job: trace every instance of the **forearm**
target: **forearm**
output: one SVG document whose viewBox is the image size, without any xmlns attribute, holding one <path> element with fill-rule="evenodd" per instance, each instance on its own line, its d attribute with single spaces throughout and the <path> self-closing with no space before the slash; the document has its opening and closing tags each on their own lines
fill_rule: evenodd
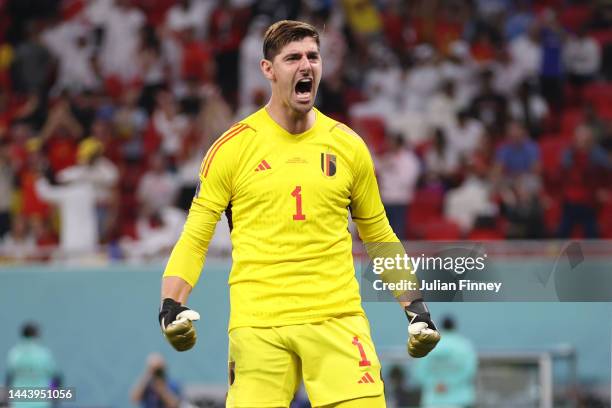
<svg viewBox="0 0 612 408">
<path fill-rule="evenodd" d="M 216 224 L 220 217 L 219 213 L 208 208 L 194 200 L 181 236 L 173 249 L 164 272 L 164 278 L 175 277 L 182 279 L 192 287 L 195 287 L 204 265 L 209 243 L 213 235 Z"/>
<path fill-rule="evenodd" d="M 406 252 L 401 242 L 388 242 L 363 243 L 370 259 L 373 263 L 379 258 L 378 265 L 383 267 L 383 271 L 378 276 L 385 284 L 389 284 L 389 291 L 403 309 L 413 301 L 423 297 L 418 289 L 418 280 L 411 262 L 407 258 Z M 403 289 L 392 289 L 394 284 Z M 392 264 L 389 268 L 386 264 L 389 259 Z M 407 282 L 410 289 L 405 289 Z"/>
<path fill-rule="evenodd" d="M 143 397 L 145 389 L 147 384 L 150 379 L 149 375 L 145 373 L 138 381 L 136 385 L 132 389 L 130 396 L 131 400 L 134 404 L 139 404 Z"/>
<path fill-rule="evenodd" d="M 62 189 L 59 187 L 52 187 L 48 180 L 41 176 L 35 183 L 35 190 L 39 197 L 46 201 L 53 202 L 57 202 L 62 194 Z"/>
<path fill-rule="evenodd" d="M 405 249 L 390 226 L 384 212 L 378 216 L 367 219 L 355 219 L 359 233 L 369 257 L 373 262 L 375 258 L 391 259 L 395 259 L 399 256 L 402 260 L 406 255 Z M 385 283 L 396 283 L 402 281 L 406 281 L 413 282 L 418 288 L 416 276 L 413 272 L 412 265 L 408 263 L 406 268 L 399 267 L 395 267 L 391 269 L 386 269 L 380 276 Z M 392 291 L 392 294 L 403 308 L 409 305 L 412 301 L 421 297 L 420 291 L 416 289 L 404 291 Z"/>
<path fill-rule="evenodd" d="M 172 408 L 178 408 L 179 404 L 179 400 L 178 396 L 173 393 L 167 386 L 165 386 L 160 390 L 159 394 L 160 398 L 162 401 L 165 407 Z"/>
<path fill-rule="evenodd" d="M 161 288 L 161 305 L 158 317 L 164 335 L 176 351 L 185 351 L 191 349 L 195 344 L 197 336 L 192 321 L 199 320 L 199 314 L 185 306 L 192 289 L 198 281 L 204 262 L 210 240 L 213 234 L 216 223 L 221 213 L 211 210 L 194 200 L 186 223 L 180 238 L 173 250 L 163 276 Z M 177 406 L 178 401 L 169 399 L 168 406 Z"/>
<path fill-rule="evenodd" d="M 162 278 L 161 299 L 171 298 L 180 303 L 185 304 L 191 292 L 192 288 L 186 281 L 179 277 L 172 276 Z"/>
</svg>

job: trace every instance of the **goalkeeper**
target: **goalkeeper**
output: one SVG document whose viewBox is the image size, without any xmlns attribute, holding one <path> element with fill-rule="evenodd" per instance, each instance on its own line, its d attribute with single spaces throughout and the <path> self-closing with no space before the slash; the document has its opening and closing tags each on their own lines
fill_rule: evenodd
<svg viewBox="0 0 612 408">
<path fill-rule="evenodd" d="M 173 250 L 165 270 L 162 283 L 162 302 L 159 319 L 163 333 L 174 348 L 180 351 L 189 350 L 197 342 L 194 322 L 200 316 L 186 306 L 188 297 L 199 279 L 209 243 L 221 214 L 225 211 L 231 230 L 233 264 L 229 278 L 231 310 L 229 324 L 229 376 L 228 407 L 288 407 L 302 379 L 313 407 L 359 408 L 385 407 L 384 389 L 380 373 L 380 363 L 371 340 L 369 324 L 362 308 L 352 255 L 352 241 L 348 228 L 349 210 L 363 241 L 373 248 L 389 249 L 384 243 L 403 251 L 387 220 L 379 193 L 371 157 L 362 139 L 346 126 L 324 115 L 313 107 L 322 71 L 318 32 L 311 25 L 294 21 L 281 21 L 270 26 L 265 35 L 260 69 L 271 85 L 271 97 L 266 106 L 233 126 L 214 143 L 204 158 L 199 175 L 200 181 L 182 235 Z M 415 357 L 424 357 L 439 341 L 439 334 L 418 291 L 396 294 L 409 320 L 408 353 Z"/>
</svg>

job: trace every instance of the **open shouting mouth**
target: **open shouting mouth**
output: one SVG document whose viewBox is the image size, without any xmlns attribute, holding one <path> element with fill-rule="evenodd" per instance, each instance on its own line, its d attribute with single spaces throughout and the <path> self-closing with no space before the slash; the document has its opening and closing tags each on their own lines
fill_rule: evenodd
<svg viewBox="0 0 612 408">
<path fill-rule="evenodd" d="M 301 78 L 296 84 L 294 89 L 299 102 L 310 102 L 312 94 L 313 82 L 313 78 Z"/>
</svg>

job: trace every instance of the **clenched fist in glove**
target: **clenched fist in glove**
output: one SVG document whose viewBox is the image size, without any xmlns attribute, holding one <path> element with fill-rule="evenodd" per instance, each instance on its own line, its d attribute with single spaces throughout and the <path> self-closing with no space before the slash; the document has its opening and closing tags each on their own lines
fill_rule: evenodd
<svg viewBox="0 0 612 408">
<path fill-rule="evenodd" d="M 165 298 L 162 303 L 159 315 L 159 320 L 162 331 L 169 343 L 178 351 L 185 351 L 191 349 L 195 344 L 197 338 L 195 329 L 192 322 L 200 319 L 200 314 L 184 306 L 170 298 Z"/>
<path fill-rule="evenodd" d="M 426 356 L 436 345 L 440 339 L 440 334 L 431 319 L 429 311 L 423 299 L 418 299 L 411 302 L 410 305 L 405 307 L 405 312 L 408 318 L 409 322 L 408 332 L 409 336 L 407 347 L 409 355 L 417 358 Z"/>
</svg>

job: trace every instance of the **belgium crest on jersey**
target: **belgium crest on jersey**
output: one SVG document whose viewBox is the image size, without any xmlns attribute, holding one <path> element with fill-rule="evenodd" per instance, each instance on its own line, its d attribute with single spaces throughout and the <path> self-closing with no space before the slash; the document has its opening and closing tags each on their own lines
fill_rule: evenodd
<svg viewBox="0 0 612 408">
<path fill-rule="evenodd" d="M 334 176 L 336 172 L 336 155 L 328 153 L 321 153 L 321 167 L 322 171 L 325 176 Z"/>
</svg>

